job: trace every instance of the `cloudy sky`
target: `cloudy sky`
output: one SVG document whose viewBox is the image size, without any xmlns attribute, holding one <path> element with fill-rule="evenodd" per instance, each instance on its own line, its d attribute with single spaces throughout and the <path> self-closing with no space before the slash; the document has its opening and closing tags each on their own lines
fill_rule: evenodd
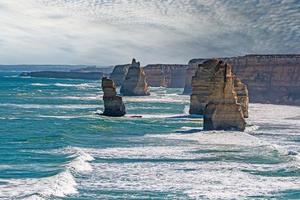
<svg viewBox="0 0 300 200">
<path fill-rule="evenodd" d="M 126 63 L 135 57 L 143 63 L 187 63 L 190 58 L 209 57 L 231 56 L 255 53 L 300 53 L 300 0 L 21 0 L 0 0 L 0 64 L 90 64 L 105 65 Z"/>
</svg>

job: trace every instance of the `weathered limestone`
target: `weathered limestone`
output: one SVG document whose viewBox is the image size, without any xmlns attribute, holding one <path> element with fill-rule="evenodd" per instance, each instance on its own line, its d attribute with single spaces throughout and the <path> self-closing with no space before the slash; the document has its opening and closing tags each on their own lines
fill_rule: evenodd
<svg viewBox="0 0 300 200">
<path fill-rule="evenodd" d="M 273 54 L 268 55 L 249 55 L 237 57 L 225 58 L 220 58 L 223 60 L 232 65 L 235 73 L 248 87 L 251 102 L 264 103 L 287 104 L 300 105 L 300 54 Z M 192 59 L 189 64 L 186 75 L 186 81 L 184 94 L 191 94 L 191 80 L 197 70 L 197 66 L 207 59 Z"/>
<path fill-rule="evenodd" d="M 117 97 L 116 88 L 114 83 L 112 80 L 105 77 L 103 78 L 102 79 L 102 88 L 104 95 L 103 93 L 104 107 L 104 111 L 103 115 L 107 116 L 120 117 L 125 115 L 126 113 L 125 105 L 124 104 L 122 100 L 122 97 L 118 96 Z"/>
<path fill-rule="evenodd" d="M 206 62 L 202 65 L 202 70 L 200 67 L 199 69 L 202 73 L 206 70 L 210 70 L 211 74 L 210 80 L 207 85 L 206 89 L 209 89 L 206 104 L 204 110 L 204 130 L 234 130 L 243 131 L 246 125 L 241 104 L 238 103 L 238 99 L 235 87 L 235 79 L 232 73 L 230 65 L 218 60 L 214 59 Z M 243 89 L 241 84 L 236 77 L 236 81 L 241 89 Z M 193 83 L 195 83 L 195 80 L 193 76 Z M 212 70 L 208 68 L 214 68 Z"/>
<path fill-rule="evenodd" d="M 145 75 L 146 73 L 147 82 L 150 86 L 154 87 L 158 87 L 163 86 L 161 87 L 176 88 L 183 88 L 185 84 L 185 76 L 186 70 L 188 66 L 187 65 L 173 64 L 151 64 L 144 67 Z"/>
<path fill-rule="evenodd" d="M 115 66 L 113 71 L 110 76 L 110 77 L 114 82 L 116 86 L 122 86 L 128 72 L 128 70 L 131 65 L 130 64 L 126 64 L 124 65 L 117 65 Z"/>
<path fill-rule="evenodd" d="M 133 59 L 132 63 L 128 70 L 128 72 L 125 79 L 120 91 L 124 96 L 145 96 L 150 95 L 150 94 L 147 82 L 146 81 L 146 77 L 143 68 L 140 67 L 140 63 Z"/>
<path fill-rule="evenodd" d="M 234 88 L 237 95 L 237 102 L 241 104 L 244 117 L 244 118 L 248 118 L 249 114 L 248 113 L 249 101 L 248 90 L 246 85 L 242 83 L 240 79 L 235 76 L 234 77 Z"/>
</svg>

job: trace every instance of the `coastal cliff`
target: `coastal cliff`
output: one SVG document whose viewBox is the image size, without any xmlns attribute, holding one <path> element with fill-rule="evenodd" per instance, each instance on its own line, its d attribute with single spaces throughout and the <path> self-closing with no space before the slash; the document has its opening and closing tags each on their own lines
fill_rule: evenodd
<svg viewBox="0 0 300 200">
<path fill-rule="evenodd" d="M 114 82 L 117 87 L 122 85 L 125 79 L 128 72 L 128 70 L 131 65 L 132 64 L 126 64 L 122 65 L 116 65 L 113 70 L 113 71 L 110 76 L 110 77 Z"/>
<path fill-rule="evenodd" d="M 158 87 L 179 88 L 183 88 L 185 85 L 185 76 L 183 76 L 186 72 L 188 65 L 170 64 L 151 64 L 146 66 L 145 65 L 144 69 L 147 79 L 148 84 L 153 87 Z"/>
<path fill-rule="evenodd" d="M 148 85 L 154 87 L 158 87 L 179 88 L 183 88 L 185 85 L 185 76 L 184 76 L 188 67 L 188 65 L 171 64 L 149 64 L 143 68 L 146 76 Z M 130 64 L 126 64 L 124 65 L 116 65 L 112 73 L 111 74 L 110 78 L 115 82 L 116 86 L 121 86 L 123 83 L 128 72 L 128 68 L 130 67 Z"/>
<path fill-rule="evenodd" d="M 300 105 L 300 54 L 296 55 L 250 55 L 238 57 L 226 58 L 219 58 L 222 60 L 227 62 L 232 66 L 235 73 L 248 87 L 249 95 L 251 102 L 283 104 L 289 104 Z M 197 66 L 207 59 L 192 59 L 189 64 L 186 75 L 186 82 L 184 94 L 191 94 L 191 81 L 193 74 L 195 74 Z"/>
</svg>

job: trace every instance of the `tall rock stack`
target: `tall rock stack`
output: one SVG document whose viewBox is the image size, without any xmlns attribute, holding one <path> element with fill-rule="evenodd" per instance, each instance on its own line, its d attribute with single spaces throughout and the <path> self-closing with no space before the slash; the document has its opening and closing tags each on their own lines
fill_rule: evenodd
<svg viewBox="0 0 300 200">
<path fill-rule="evenodd" d="M 125 80 L 121 88 L 120 92 L 125 96 L 145 96 L 150 95 L 150 94 L 147 82 L 146 81 L 146 77 L 143 68 L 140 67 L 140 63 L 133 59 L 132 63 L 128 70 Z"/>
<path fill-rule="evenodd" d="M 116 88 L 114 83 L 112 80 L 105 77 L 103 78 L 102 79 L 102 89 L 104 93 L 103 95 L 104 105 L 104 111 L 103 115 L 107 116 L 120 117 L 125 115 L 126 113 L 125 105 L 124 104 L 122 100 L 122 97 L 118 96 L 117 97 Z"/>
<path fill-rule="evenodd" d="M 202 60 L 198 67 L 195 74 L 192 78 L 192 90 L 190 110 L 190 114 L 204 115 L 204 110 L 214 89 L 215 85 L 215 77 L 220 67 L 222 62 L 216 59 L 212 59 L 206 61 Z M 242 106 L 243 113 L 245 118 L 248 118 L 248 108 L 249 100 L 247 86 L 242 83 L 239 78 L 234 75 L 233 76 L 234 89 L 237 95 L 237 100 Z"/>
<path fill-rule="evenodd" d="M 234 76 L 232 73 L 230 65 L 217 60 L 215 60 L 216 64 L 217 62 L 215 76 L 211 79 L 214 84 L 213 89 L 211 94 L 208 98 L 208 102 L 204 110 L 204 130 L 231 130 L 244 131 L 246 126 L 246 122 L 245 121 L 241 104 L 238 103 L 238 99 L 237 94 L 235 90 L 234 80 Z"/>
</svg>

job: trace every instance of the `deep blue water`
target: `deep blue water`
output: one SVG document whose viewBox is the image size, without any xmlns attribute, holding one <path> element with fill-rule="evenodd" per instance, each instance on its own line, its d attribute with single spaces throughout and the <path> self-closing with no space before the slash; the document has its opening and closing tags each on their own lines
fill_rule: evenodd
<svg viewBox="0 0 300 200">
<path fill-rule="evenodd" d="M 103 108 L 100 81 L 93 81 L 29 78 L 22 78 L 13 73 L 0 73 L 0 199 L 260 199 L 300 199 L 300 165 L 299 156 L 294 154 L 300 153 L 300 107 L 251 104 L 250 111 L 249 127 L 245 133 L 231 132 L 202 132 L 202 119 L 186 115 L 190 97 L 181 95 L 182 89 L 151 88 L 151 97 L 125 97 L 128 116 L 120 118 L 110 118 L 97 115 Z M 135 115 L 140 115 L 144 118 L 131 118 Z"/>
</svg>

